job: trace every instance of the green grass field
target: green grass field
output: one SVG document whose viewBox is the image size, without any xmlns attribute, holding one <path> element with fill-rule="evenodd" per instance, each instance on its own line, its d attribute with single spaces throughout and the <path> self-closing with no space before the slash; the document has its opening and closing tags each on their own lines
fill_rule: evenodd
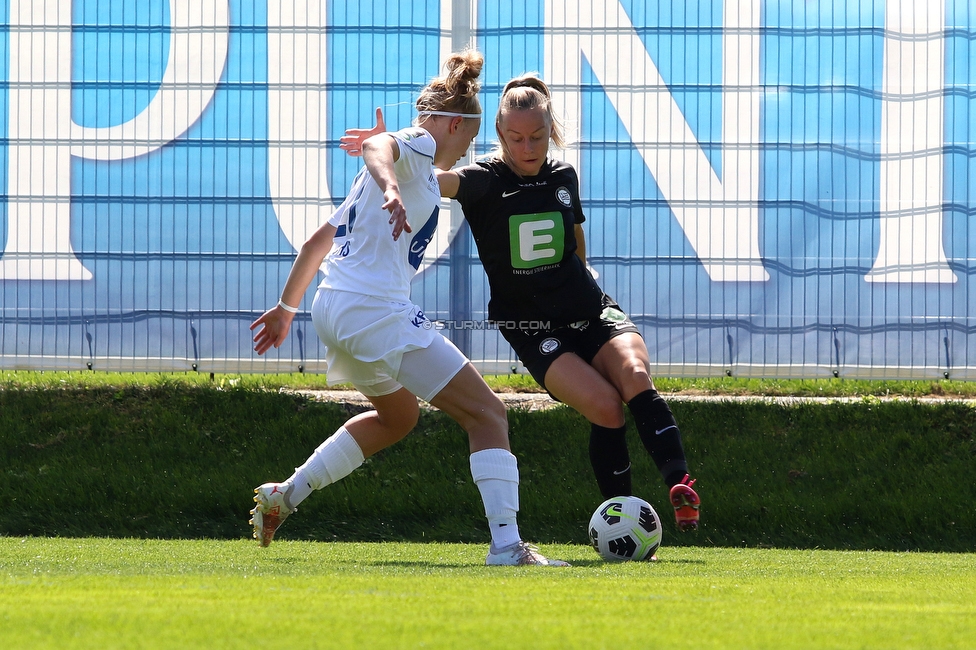
<svg viewBox="0 0 976 650">
<path fill-rule="evenodd" d="M 245 538 L 253 485 L 284 476 L 351 414 L 346 406 L 277 391 L 281 386 L 302 387 L 305 377 L 108 376 L 96 373 L 1 373 L 0 386 L 0 650 L 44 648 L 493 648 L 965 648 L 976 647 L 976 438 L 976 410 L 971 403 L 920 401 L 925 396 L 973 397 L 976 383 L 757 382 L 740 380 L 661 380 L 662 389 L 676 393 L 859 396 L 848 404 L 673 402 L 703 498 L 703 526 L 697 535 L 678 535 L 669 516 L 658 563 L 606 564 L 585 543 L 585 523 L 600 498 L 589 473 L 586 422 L 567 408 L 508 414 L 521 477 L 519 525 L 526 539 L 544 542 L 543 552 L 575 563 L 570 569 L 484 567 L 488 537 L 462 431 L 443 414 L 425 411 L 415 433 L 303 504 L 268 550 Z M 660 506 L 665 490 L 633 434 L 631 448 L 638 493 Z M 517 377 L 498 380 L 506 390 L 528 390 Z"/>
<path fill-rule="evenodd" d="M 976 555 L 883 552 L 662 547 L 658 563 L 606 564 L 587 546 L 543 546 L 545 552 L 574 562 L 572 569 L 484 567 L 485 545 L 459 544 L 277 542 L 265 550 L 248 541 L 114 540 L 95 538 L 0 538 L 0 648 L 406 648 L 736 648 L 972 648 L 976 633 Z"/>
</svg>

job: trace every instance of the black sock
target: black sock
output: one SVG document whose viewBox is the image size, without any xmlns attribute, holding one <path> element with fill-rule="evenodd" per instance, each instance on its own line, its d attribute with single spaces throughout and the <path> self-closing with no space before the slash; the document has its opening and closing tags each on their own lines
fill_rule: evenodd
<svg viewBox="0 0 976 650">
<path fill-rule="evenodd" d="M 649 389 L 636 396 L 627 404 L 635 420 L 640 438 L 656 465 L 669 488 L 680 482 L 688 472 L 687 463 L 681 440 L 681 435 L 674 417 L 668 405 L 655 389 Z"/>
<path fill-rule="evenodd" d="M 606 428 L 592 423 L 589 447 L 590 460 L 601 494 L 606 498 L 618 496 L 628 496 L 632 494 L 630 460 L 625 437 L 626 427 L 614 428 Z"/>
</svg>

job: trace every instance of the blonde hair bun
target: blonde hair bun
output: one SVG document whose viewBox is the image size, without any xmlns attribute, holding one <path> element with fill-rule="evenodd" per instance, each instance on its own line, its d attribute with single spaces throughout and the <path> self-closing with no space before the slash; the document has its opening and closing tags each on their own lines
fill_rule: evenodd
<svg viewBox="0 0 976 650">
<path fill-rule="evenodd" d="M 451 54 L 445 62 L 446 74 L 433 78 L 421 92 L 416 103 L 417 112 L 453 112 L 463 114 L 478 114 L 482 112 L 477 96 L 481 88 L 480 77 L 484 63 L 484 56 L 478 51 L 470 49 Z"/>
</svg>

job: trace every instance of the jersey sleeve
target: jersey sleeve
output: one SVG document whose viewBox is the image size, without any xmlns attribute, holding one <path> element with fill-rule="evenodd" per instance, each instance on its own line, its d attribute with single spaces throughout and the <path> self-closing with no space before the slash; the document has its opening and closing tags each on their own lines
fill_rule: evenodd
<svg viewBox="0 0 976 650">
<path fill-rule="evenodd" d="M 397 142 L 401 154 L 394 165 L 394 170 L 398 179 L 405 181 L 420 175 L 429 173 L 436 150 L 436 144 L 432 137 L 424 130 L 417 128 L 408 128 L 390 134 Z"/>
<path fill-rule="evenodd" d="M 576 170 L 570 166 L 569 169 L 573 180 L 572 197 L 572 204 L 574 215 L 574 223 L 579 224 L 585 222 L 586 218 L 582 207 L 579 189 L 579 179 Z"/>
<path fill-rule="evenodd" d="M 492 174 L 489 170 L 477 164 L 473 164 L 456 169 L 459 180 L 459 186 L 455 199 L 463 206 L 472 204 L 483 198 L 487 193 L 491 184 Z"/>
</svg>

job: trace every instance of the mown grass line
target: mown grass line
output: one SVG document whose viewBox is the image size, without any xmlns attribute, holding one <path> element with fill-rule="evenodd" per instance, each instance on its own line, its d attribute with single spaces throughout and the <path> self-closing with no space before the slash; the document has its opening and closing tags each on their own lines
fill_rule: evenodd
<svg viewBox="0 0 976 650">
<path fill-rule="evenodd" d="M 697 378 L 656 377 L 655 381 L 660 392 L 681 395 L 746 395 L 824 397 L 890 397 L 923 398 L 927 397 L 976 398 L 976 382 L 952 380 L 868 380 L 841 378 L 801 379 L 770 379 L 721 376 Z M 126 373 L 79 371 L 20 371 L 0 370 L 0 390 L 11 389 L 119 388 L 132 387 L 147 388 L 208 387 L 276 391 L 282 387 L 311 390 L 328 388 L 326 375 L 317 374 L 213 374 L 192 372 L 176 373 Z M 544 392 L 529 375 L 523 374 L 485 375 L 486 382 L 496 390 L 506 392 Z"/>
<path fill-rule="evenodd" d="M 159 540 L 0 538 L 0 648 L 160 648 L 183 647 L 238 648 L 466 647 L 599 648 L 637 647 L 754 648 L 968 648 L 976 634 L 976 555 L 910 553 L 662 547 L 658 563 L 607 564 L 585 546 L 546 546 L 544 551 L 573 561 L 572 569 L 483 567 L 484 545 L 459 544 L 277 542 L 266 550 L 244 541 L 163 541 Z"/>
</svg>

